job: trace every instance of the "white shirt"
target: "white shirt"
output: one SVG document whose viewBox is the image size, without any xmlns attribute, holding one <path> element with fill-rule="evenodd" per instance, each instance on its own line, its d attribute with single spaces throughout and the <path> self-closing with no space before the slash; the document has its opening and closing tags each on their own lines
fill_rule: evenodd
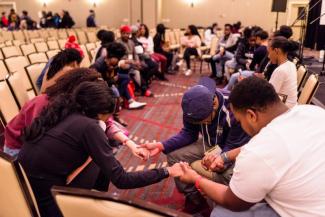
<svg viewBox="0 0 325 217">
<path fill-rule="evenodd" d="M 325 116 L 325 112 L 322 108 L 310 105 L 298 105 L 276 118 L 265 127 L 244 146 L 242 147 L 241 152 L 237 158 L 233 176 L 229 185 L 233 193 L 238 197 L 246 202 L 255 203 L 265 199 L 272 208 L 282 217 L 318 217 L 325 216 L 325 129 L 324 124 Z"/>
<path fill-rule="evenodd" d="M 286 105 L 290 107 L 291 108 L 297 104 L 297 70 L 295 64 L 289 61 L 286 61 L 286 62 L 277 67 L 274 71 L 271 77 L 269 82 L 273 85 L 275 89 L 278 94 L 283 94 L 287 96 Z"/>
<path fill-rule="evenodd" d="M 142 43 L 142 45 L 146 53 L 151 54 L 155 51 L 153 51 L 154 47 L 154 43 L 152 37 L 150 36 L 147 38 L 142 36 L 136 39 L 141 43 Z"/>
</svg>

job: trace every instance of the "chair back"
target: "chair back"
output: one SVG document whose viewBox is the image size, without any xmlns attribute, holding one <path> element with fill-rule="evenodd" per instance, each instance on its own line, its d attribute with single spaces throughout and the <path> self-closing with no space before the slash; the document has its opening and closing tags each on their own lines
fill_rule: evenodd
<svg viewBox="0 0 325 217">
<path fill-rule="evenodd" d="M 45 52 L 49 50 L 49 49 L 46 42 L 38 42 L 34 43 L 34 44 L 36 48 L 37 52 Z"/>
<path fill-rule="evenodd" d="M 76 34 L 80 45 L 81 44 L 82 45 L 87 43 L 87 39 L 86 35 L 84 31 L 79 31 L 81 30 L 77 31 L 76 30 Z"/>
<path fill-rule="evenodd" d="M 46 54 L 47 53 L 41 52 L 37 52 L 39 53 L 33 53 L 28 55 L 28 58 L 31 64 L 36 63 L 44 62 L 48 62 L 48 58 Z"/>
<path fill-rule="evenodd" d="M 298 104 L 308 104 L 311 102 L 312 98 L 316 92 L 319 86 L 319 83 L 318 76 L 314 74 L 311 74 L 308 78 L 302 90 L 298 99 Z"/>
<path fill-rule="evenodd" d="M 81 50 L 82 49 L 84 56 L 84 57 L 80 65 L 82 67 L 89 67 L 90 65 L 91 64 L 89 55 L 87 50 L 85 46 L 86 45 L 80 45 Z"/>
<path fill-rule="evenodd" d="M 297 82 L 298 92 L 301 89 L 303 82 L 305 79 L 307 74 L 307 70 L 305 66 L 301 65 L 301 67 L 300 65 L 297 71 Z"/>
<path fill-rule="evenodd" d="M 219 37 L 213 37 L 211 43 L 210 48 L 210 52 L 211 58 L 214 54 L 215 55 L 218 44 L 219 39 L 217 38 Z"/>
<path fill-rule="evenodd" d="M 0 110 L 1 114 L 4 124 L 6 124 L 14 117 L 19 113 L 19 109 L 16 101 L 6 81 L 0 81 Z"/>
<path fill-rule="evenodd" d="M 30 99 L 28 93 L 26 86 L 24 84 L 22 76 L 25 75 L 22 73 L 16 72 L 9 75 L 6 80 L 9 87 L 12 92 L 12 93 L 17 100 L 18 102 L 18 107 L 21 108 L 22 108 L 25 103 Z"/>
<path fill-rule="evenodd" d="M 0 211 L 0 215 L 7 217 L 36 217 L 40 216 L 36 202 L 35 198 L 31 190 L 30 185 L 28 181 L 22 168 L 16 160 L 10 156 L 0 151 L 0 180 L 4 183 L 0 185 L 0 204 L 1 202 Z"/>
<path fill-rule="evenodd" d="M 35 46 L 31 43 L 29 44 L 24 44 L 20 45 L 20 49 L 21 49 L 23 55 L 26 56 L 32 53 L 35 53 L 36 51 L 36 50 Z"/>
<path fill-rule="evenodd" d="M 37 93 L 39 92 L 37 86 L 37 80 L 40 75 L 42 71 L 45 67 L 47 63 L 45 62 L 41 63 L 35 63 L 31 65 L 25 67 L 26 72 L 29 79 L 33 87 L 34 92 Z"/>
<path fill-rule="evenodd" d="M 118 196 L 111 194 L 100 192 L 96 192 L 88 190 L 82 189 L 71 188 L 63 187 L 52 187 L 52 193 L 61 211 L 65 217 L 75 217 L 73 216 L 84 217 L 92 216 L 101 217 L 122 217 L 129 216 L 132 212 L 132 217 L 177 217 L 175 216 L 184 217 L 188 217 L 189 215 L 182 213 L 141 200 L 137 199 Z"/>
<path fill-rule="evenodd" d="M 27 76 L 26 75 L 25 70 L 24 68 L 30 64 L 28 60 L 25 56 L 15 56 L 17 57 L 13 57 L 6 59 L 5 58 L 5 63 L 10 73 L 15 73 L 15 72 L 23 74 L 21 78 L 24 84 L 24 85 L 27 89 L 31 89 L 32 87 L 30 82 L 29 81 Z"/>
<path fill-rule="evenodd" d="M 14 56 L 18 56 L 22 54 L 21 53 L 19 49 L 15 46 L 9 46 L 1 48 L 4 56 L 5 58 L 9 58 Z"/>
<path fill-rule="evenodd" d="M 49 50 L 56 50 L 60 49 L 59 45 L 57 40 L 50 40 L 52 41 L 47 41 L 47 43 Z"/>
<path fill-rule="evenodd" d="M 8 70 L 6 66 L 3 61 L 4 60 L 0 60 L 0 81 L 5 79 L 8 74 Z"/>
<path fill-rule="evenodd" d="M 54 50 L 50 50 L 46 52 L 46 54 L 48 58 L 49 59 L 50 59 L 59 53 L 61 51 L 58 49 Z"/>
</svg>

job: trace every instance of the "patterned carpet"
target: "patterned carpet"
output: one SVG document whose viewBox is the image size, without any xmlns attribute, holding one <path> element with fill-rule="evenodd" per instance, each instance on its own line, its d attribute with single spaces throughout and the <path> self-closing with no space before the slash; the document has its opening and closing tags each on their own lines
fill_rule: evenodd
<svg viewBox="0 0 325 217">
<path fill-rule="evenodd" d="M 187 78 L 180 72 L 176 75 L 168 75 L 169 82 L 154 81 L 151 85 L 151 89 L 155 96 L 154 98 L 139 97 L 137 100 L 143 102 L 148 102 L 147 106 L 141 110 L 132 110 L 134 111 L 124 110 L 121 113 L 121 117 L 129 124 L 128 129 L 130 133 L 130 137 L 139 144 L 146 142 L 157 141 L 162 141 L 177 133 L 182 126 L 182 120 L 181 101 L 183 93 L 191 86 L 197 83 L 200 77 L 208 73 L 200 74 L 198 70 L 194 74 Z M 178 210 L 183 208 L 184 202 L 183 195 L 178 192 L 172 178 L 168 178 L 159 183 L 143 188 L 131 190 L 120 190 L 111 185 L 110 192 L 114 192 L 120 194 L 143 199 L 149 201 Z M 128 172 L 133 171 L 138 171 L 167 166 L 166 156 L 163 154 L 148 161 L 144 162 L 133 156 L 127 148 L 122 147 L 117 154 L 117 158 Z"/>
</svg>

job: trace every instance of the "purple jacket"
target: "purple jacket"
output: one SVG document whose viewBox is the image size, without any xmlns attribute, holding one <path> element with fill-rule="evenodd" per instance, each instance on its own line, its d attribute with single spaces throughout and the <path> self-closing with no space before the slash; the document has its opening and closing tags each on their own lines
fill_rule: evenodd
<svg viewBox="0 0 325 217">
<path fill-rule="evenodd" d="M 243 130 L 240 125 L 240 123 L 235 120 L 234 116 L 230 110 L 228 100 L 226 100 L 223 94 L 218 90 L 216 90 L 216 97 L 218 97 L 219 102 L 219 106 L 216 117 L 212 120 L 211 124 L 204 124 L 200 125 L 187 122 L 183 119 L 183 127 L 180 132 L 176 135 L 162 142 L 164 146 L 164 153 L 167 154 L 173 151 L 181 148 L 191 144 L 198 140 L 199 133 L 201 133 L 204 139 L 206 145 L 212 147 L 217 144 L 222 149 L 222 153 L 241 146 L 247 143 L 251 139 Z"/>
</svg>

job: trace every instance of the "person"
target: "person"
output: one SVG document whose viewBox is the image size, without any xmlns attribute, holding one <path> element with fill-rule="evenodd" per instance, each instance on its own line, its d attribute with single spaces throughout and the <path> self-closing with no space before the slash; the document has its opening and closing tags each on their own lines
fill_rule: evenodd
<svg viewBox="0 0 325 217">
<path fill-rule="evenodd" d="M 173 52 L 171 52 L 169 45 L 170 44 L 166 41 L 166 37 L 165 35 L 166 27 L 163 25 L 165 24 L 158 24 L 156 27 L 156 34 L 153 39 L 154 45 L 154 52 L 157 53 L 164 55 L 167 59 L 167 64 L 166 66 L 168 70 L 168 73 L 174 74 L 172 72 L 173 68 L 172 64 L 174 56 Z"/>
<path fill-rule="evenodd" d="M 74 49 L 78 51 L 80 54 L 82 59 L 83 57 L 84 59 L 84 53 L 77 41 L 77 39 L 75 35 L 70 35 L 67 40 L 64 46 L 64 49 Z"/>
<path fill-rule="evenodd" d="M 185 74 L 186 76 L 190 76 L 192 73 L 192 72 L 190 64 L 190 57 L 192 56 L 196 56 L 196 57 L 200 55 L 200 51 L 199 49 L 201 45 L 201 37 L 195 25 L 189 25 L 186 31 L 185 36 L 181 37 L 181 47 L 182 45 L 185 49 L 183 56 L 184 61 L 185 59 L 186 65 L 186 69 Z M 177 65 L 182 65 L 182 61 L 181 61 L 177 63 L 179 64 Z"/>
<path fill-rule="evenodd" d="M 284 37 L 280 36 L 272 39 L 268 48 L 268 56 L 272 64 L 277 64 L 278 66 L 274 71 L 269 81 L 274 87 L 277 93 L 284 96 L 286 99 L 286 105 L 291 108 L 297 104 L 298 93 L 297 88 L 297 70 L 295 64 L 288 60 L 288 53 L 291 48 L 291 43 Z"/>
<path fill-rule="evenodd" d="M 18 156 L 18 160 L 24 169 L 29 180 L 36 199 L 41 216 L 58 217 L 62 215 L 53 198 L 50 190 L 52 186 L 65 186 L 67 176 L 72 172 L 83 162 L 90 156 L 97 166 L 110 180 L 116 187 L 125 189 L 141 187 L 156 183 L 170 176 L 175 177 L 180 175 L 180 167 L 178 163 L 171 167 L 155 169 L 141 172 L 134 172 L 128 173 L 124 171 L 123 167 L 115 158 L 112 151 L 112 147 L 108 141 L 104 131 L 105 127 L 105 123 L 109 117 L 114 111 L 115 105 L 114 94 L 103 80 L 102 82 L 83 82 L 75 89 L 70 97 L 63 95 L 57 97 L 50 103 L 24 132 L 24 144 Z M 81 187 L 92 189 L 97 177 L 92 176 L 88 176 L 86 181 L 90 184 Z"/>
<path fill-rule="evenodd" d="M 154 50 L 154 44 L 153 39 L 149 34 L 149 29 L 146 24 L 141 24 L 139 28 L 137 36 L 137 40 L 141 43 L 144 49 L 144 53 L 149 55 L 156 63 L 160 64 L 161 68 L 161 72 L 163 77 L 165 77 L 165 74 L 168 73 L 167 62 L 167 58 L 163 55 L 159 53 L 155 53 Z"/>
<path fill-rule="evenodd" d="M 245 131 L 254 138 L 242 147 L 240 153 L 237 157 L 233 175 L 228 186 L 213 182 L 201 177 L 187 165 L 182 164 L 184 175 L 180 178 L 183 182 L 196 183 L 196 187 L 204 194 L 213 200 L 217 204 L 210 217 L 280 217 L 302 216 L 307 217 L 324 216 L 325 212 L 325 169 L 324 165 L 325 161 L 325 130 L 322 123 L 325 118 L 325 111 L 320 107 L 309 105 L 299 105 L 290 109 L 280 100 L 273 86 L 264 79 L 252 76 L 236 85 L 230 95 L 229 99 L 233 113 Z"/>
<path fill-rule="evenodd" d="M 94 10 L 90 10 L 89 12 L 89 16 L 87 17 L 86 24 L 87 27 L 97 27 L 95 20 L 95 12 Z"/>
<path fill-rule="evenodd" d="M 219 81 L 223 80 L 224 68 L 225 62 L 232 59 L 234 56 L 234 52 L 236 49 L 238 38 L 233 34 L 232 33 L 232 28 L 233 28 L 231 24 L 225 24 L 224 27 L 224 33 L 222 37 L 220 39 L 216 50 L 216 54 L 211 58 L 210 62 L 212 73 L 210 77 L 215 79 Z"/>
<path fill-rule="evenodd" d="M 114 32 L 105 30 L 99 30 L 96 35 L 99 40 L 100 40 L 101 44 L 101 45 L 96 52 L 95 58 L 95 62 L 99 57 L 104 57 L 108 54 L 107 53 L 106 49 L 103 49 L 105 44 L 107 44 L 111 43 L 115 41 L 115 36 Z"/>
<path fill-rule="evenodd" d="M 48 27 L 47 24 L 47 15 L 46 11 L 42 11 L 41 14 L 40 20 L 39 24 L 41 28 L 47 28 Z"/>
<path fill-rule="evenodd" d="M 252 61 L 247 68 L 250 70 L 246 70 L 234 73 L 231 76 L 228 83 L 224 88 L 225 89 L 231 91 L 236 83 L 240 80 L 247 77 L 254 75 L 259 76 L 260 73 L 263 72 L 261 64 L 264 64 L 261 62 L 265 60 L 263 59 L 268 56 L 267 48 L 268 46 L 268 34 L 265 30 L 261 30 L 255 33 L 257 49 L 254 52 Z"/>
<path fill-rule="evenodd" d="M 18 15 L 16 13 L 14 9 L 11 9 L 9 14 L 8 16 L 8 20 L 9 26 L 7 27 L 11 27 L 8 29 L 13 30 L 18 29 L 20 24 L 20 19 Z"/>
<path fill-rule="evenodd" d="M 130 75 L 138 89 L 140 89 L 141 95 L 149 97 L 153 97 L 153 93 L 149 89 L 149 81 L 155 73 L 158 77 L 158 70 L 158 64 L 151 60 L 151 58 L 146 58 L 145 54 L 141 57 L 144 57 L 141 59 L 135 48 L 136 48 L 136 42 L 138 46 L 138 41 L 134 38 L 130 38 L 132 31 L 131 27 L 127 25 L 120 27 L 121 37 L 115 41 L 120 42 L 126 49 L 126 53 L 123 63 L 123 67 L 119 67 L 122 69 L 120 75 L 125 74 L 125 76 Z M 141 81 L 143 77 L 144 82 Z M 165 77 L 162 75 L 163 79 Z"/>
<path fill-rule="evenodd" d="M 45 92 L 46 88 L 52 85 L 56 82 L 57 78 L 64 74 L 70 70 L 75 68 L 79 68 L 81 63 L 82 59 L 81 53 L 77 50 L 73 48 L 69 48 L 62 51 L 61 51 L 50 60 L 41 73 L 37 81 L 37 84 L 40 89 L 41 93 Z"/>
<path fill-rule="evenodd" d="M 125 62 L 119 63 L 121 59 L 125 56 L 126 52 L 125 48 L 122 44 L 115 42 L 108 44 L 104 45 L 104 47 L 107 51 L 107 56 L 98 58 L 94 64 L 90 66 L 100 72 L 103 78 L 107 83 L 111 87 L 112 87 L 117 97 L 122 96 L 127 100 L 129 109 L 139 109 L 144 107 L 147 103 L 138 102 L 133 99 L 128 88 L 129 80 L 130 82 L 128 75 L 122 74 L 119 73 L 119 67 L 127 67 Z"/>
<path fill-rule="evenodd" d="M 210 27 L 206 28 L 205 32 L 204 33 L 204 42 L 206 46 L 210 47 L 212 39 L 217 36 L 216 35 L 218 30 L 218 25 L 217 23 L 213 23 Z"/>
<path fill-rule="evenodd" d="M 57 28 L 55 21 L 55 17 L 53 15 L 51 11 L 49 11 L 46 15 L 46 27 L 49 28 Z"/>
<path fill-rule="evenodd" d="M 22 10 L 22 15 L 20 19 L 20 29 L 27 29 L 29 30 L 34 28 L 34 22 L 28 14 L 28 13 L 25 9 L 23 12 Z"/>
<path fill-rule="evenodd" d="M 9 23 L 7 17 L 6 16 L 6 12 L 2 12 L 1 21 L 1 28 L 9 27 L 8 26 Z"/>
<path fill-rule="evenodd" d="M 71 17 L 69 12 L 64 10 L 62 10 L 60 16 L 60 22 L 58 27 L 61 28 L 72 28 L 75 24 L 75 23 L 72 17 Z"/>
<path fill-rule="evenodd" d="M 225 66 L 225 73 L 227 80 L 229 80 L 232 73 L 236 71 L 237 70 L 246 70 L 248 65 L 252 62 L 253 54 L 256 48 L 256 43 L 255 45 L 256 38 L 254 34 L 254 32 L 261 30 L 261 28 L 256 26 L 253 27 L 246 27 L 243 32 L 243 37 L 239 39 L 237 48 L 235 52 L 235 57 L 230 60 L 226 61 Z"/>
<path fill-rule="evenodd" d="M 169 165 L 182 161 L 190 163 L 200 160 L 204 157 L 205 152 L 215 147 L 220 147 L 222 153 L 226 152 L 243 145 L 251 138 L 241 129 L 240 125 L 234 118 L 229 109 L 228 103 L 223 95 L 216 87 L 215 81 L 207 77 L 200 79 L 199 84 L 186 91 L 182 99 L 183 121 L 183 128 L 178 134 L 162 142 L 158 142 L 142 144 L 142 147 L 147 148 L 152 156 L 156 155 L 161 152 L 167 154 L 167 160 Z M 205 199 L 200 194 L 193 185 L 187 185 L 182 183 L 176 178 L 175 183 L 179 191 L 185 194 L 185 211 L 193 214 L 207 208 Z M 230 179 L 232 171 L 230 166 L 230 170 L 215 177 L 222 182 Z M 199 139 L 199 134 L 203 137 Z"/>
</svg>

